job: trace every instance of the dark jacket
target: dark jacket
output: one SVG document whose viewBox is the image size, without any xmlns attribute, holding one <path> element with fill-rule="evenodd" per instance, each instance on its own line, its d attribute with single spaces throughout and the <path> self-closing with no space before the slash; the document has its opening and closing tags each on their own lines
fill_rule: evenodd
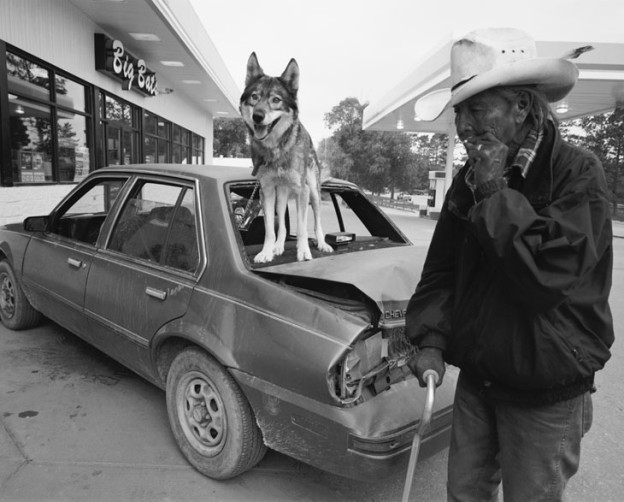
<svg viewBox="0 0 624 502">
<path fill-rule="evenodd" d="M 438 221 L 419 283 L 407 309 L 407 334 L 418 347 L 437 347 L 443 350 L 446 362 L 459 367 L 467 377 L 495 397 L 537 403 L 553 402 L 574 397 L 592 388 L 594 373 L 603 367 L 610 356 L 609 348 L 614 340 L 612 317 L 608 303 L 612 271 L 612 231 L 606 182 L 601 164 L 594 155 L 564 142 L 550 121 L 543 142 L 525 179 L 520 177 L 510 180 L 509 185 L 478 201 L 465 182 L 466 165 L 455 177 L 448 193 Z"/>
</svg>

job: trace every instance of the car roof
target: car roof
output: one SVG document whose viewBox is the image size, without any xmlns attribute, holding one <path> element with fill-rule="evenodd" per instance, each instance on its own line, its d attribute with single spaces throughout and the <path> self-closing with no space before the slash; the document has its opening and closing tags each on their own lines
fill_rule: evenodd
<svg viewBox="0 0 624 502">
<path fill-rule="evenodd" d="M 199 178 L 211 179 L 223 182 L 253 179 L 251 175 L 251 167 L 248 169 L 238 167 L 211 165 L 149 163 L 144 164 L 134 164 L 119 166 L 110 166 L 99 169 L 95 172 L 102 173 L 114 173 L 149 174 L 172 175 L 178 176 L 183 175 Z"/>
<path fill-rule="evenodd" d="M 144 164 L 132 164 L 120 166 L 110 166 L 99 169 L 95 172 L 100 174 L 109 173 L 152 174 L 180 176 L 180 175 L 198 178 L 211 179 L 221 183 L 236 181 L 247 181 L 256 179 L 251 173 L 251 168 L 245 168 L 228 166 L 212 165 L 180 164 L 164 163 L 148 163 Z M 347 181 L 334 178 L 330 178 L 323 181 L 323 185 L 335 185 L 352 188 L 357 188 L 357 185 Z"/>
</svg>

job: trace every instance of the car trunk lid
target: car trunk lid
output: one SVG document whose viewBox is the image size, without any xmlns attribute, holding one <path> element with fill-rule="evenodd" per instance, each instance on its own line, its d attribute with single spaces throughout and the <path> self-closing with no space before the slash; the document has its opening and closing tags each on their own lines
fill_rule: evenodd
<svg viewBox="0 0 624 502">
<path fill-rule="evenodd" d="M 409 300 L 420 277 L 422 264 L 426 250 L 412 245 L 401 246 L 343 254 L 328 255 L 310 261 L 287 263 L 264 267 L 255 271 L 269 278 L 282 279 L 288 283 L 288 277 L 297 277 L 300 289 L 305 283 L 305 279 L 309 280 L 310 289 L 314 290 L 319 289 L 313 284 L 323 281 L 353 286 L 376 304 L 383 319 L 402 319 Z"/>
</svg>

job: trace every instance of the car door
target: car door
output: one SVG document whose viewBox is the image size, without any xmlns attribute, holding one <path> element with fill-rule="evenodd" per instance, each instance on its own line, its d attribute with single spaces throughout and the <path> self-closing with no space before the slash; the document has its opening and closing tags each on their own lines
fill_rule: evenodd
<svg viewBox="0 0 624 502">
<path fill-rule="evenodd" d="M 79 188 L 64 201 L 59 206 L 49 217 L 47 231 L 33 236 L 25 252 L 23 266 L 23 279 L 33 298 L 33 302 L 43 313 L 68 329 L 82 336 L 88 325 L 83 312 L 85 288 L 87 279 L 101 229 L 123 185 L 127 181 L 127 177 L 116 177 L 95 178 Z"/>
<path fill-rule="evenodd" d="M 90 341 L 138 372 L 145 374 L 149 366 L 147 349 L 153 336 L 162 325 L 183 315 L 186 311 L 199 269 L 200 259 L 195 190 L 192 183 L 161 182 L 154 179 L 139 179 L 129 193 L 105 249 L 100 250 L 93 259 L 87 283 L 85 305 L 91 324 Z"/>
</svg>

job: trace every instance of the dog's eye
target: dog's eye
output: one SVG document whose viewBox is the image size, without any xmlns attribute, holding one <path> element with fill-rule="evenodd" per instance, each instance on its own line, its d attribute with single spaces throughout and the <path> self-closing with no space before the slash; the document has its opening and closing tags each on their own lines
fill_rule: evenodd
<svg viewBox="0 0 624 502">
<path fill-rule="evenodd" d="M 278 104 L 282 101 L 280 97 L 274 96 L 271 100 L 272 104 Z"/>
<path fill-rule="evenodd" d="M 251 100 L 253 101 L 257 101 L 259 100 L 259 96 L 258 93 L 252 93 L 250 97 Z"/>
</svg>

